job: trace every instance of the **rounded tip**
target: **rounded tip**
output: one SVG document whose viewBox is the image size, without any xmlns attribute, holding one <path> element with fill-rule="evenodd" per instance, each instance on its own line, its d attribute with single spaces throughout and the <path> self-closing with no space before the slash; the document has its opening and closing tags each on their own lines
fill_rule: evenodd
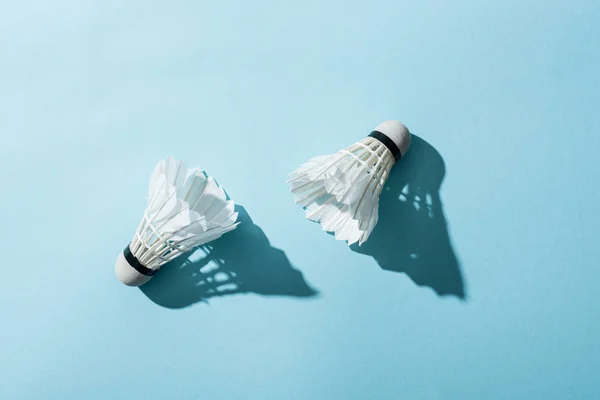
<svg viewBox="0 0 600 400">
<path fill-rule="evenodd" d="M 124 284 L 128 286 L 134 286 L 132 287 L 140 286 L 148 282 L 152 277 L 152 276 L 143 275 L 131 266 L 125 258 L 122 251 L 119 255 L 115 264 L 115 273 L 118 279 Z"/>
<path fill-rule="evenodd" d="M 411 135 L 408 129 L 405 125 L 400 122 L 396 120 L 391 120 L 380 123 L 374 130 L 378 131 L 382 133 L 391 139 L 398 147 L 402 156 L 404 156 L 408 150 L 410 146 L 411 142 Z"/>
</svg>

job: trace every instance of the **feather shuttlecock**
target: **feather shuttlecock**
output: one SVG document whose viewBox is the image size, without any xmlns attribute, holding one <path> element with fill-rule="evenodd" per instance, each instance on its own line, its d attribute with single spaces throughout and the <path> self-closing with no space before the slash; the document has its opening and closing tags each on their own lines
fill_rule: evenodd
<svg viewBox="0 0 600 400">
<path fill-rule="evenodd" d="M 148 203 L 141 222 L 131 242 L 119 256 L 115 265 L 115 272 L 120 281 L 129 286 L 139 286 L 145 283 L 167 262 L 199 246 L 211 241 L 236 228 L 237 212 L 234 211 L 234 202 L 228 199 L 224 189 L 201 169 L 188 169 L 183 162 L 177 161 L 171 158 L 159 161 L 150 179 Z"/>
<path fill-rule="evenodd" d="M 411 134 L 405 126 L 398 121 L 385 121 L 376 127 L 368 137 L 334 154 L 312 158 L 289 175 L 288 183 L 297 203 L 304 208 L 308 219 L 320 223 L 323 230 L 334 233 L 336 239 L 346 241 L 350 245 L 357 242 L 361 245 L 366 241 L 376 225 L 378 220 L 379 197 L 392 167 L 407 152 L 411 142 Z"/>
</svg>

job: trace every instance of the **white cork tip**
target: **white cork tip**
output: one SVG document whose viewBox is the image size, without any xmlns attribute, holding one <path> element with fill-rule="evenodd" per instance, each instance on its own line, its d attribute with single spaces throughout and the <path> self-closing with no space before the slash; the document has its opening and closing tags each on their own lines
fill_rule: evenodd
<svg viewBox="0 0 600 400">
<path fill-rule="evenodd" d="M 374 130 L 381 132 L 393 141 L 397 145 L 399 150 L 400 150 L 401 156 L 405 156 L 410 146 L 411 142 L 411 135 L 408 129 L 405 125 L 398 121 L 394 120 L 391 120 L 380 123 Z"/>
<path fill-rule="evenodd" d="M 140 286 L 148 282 L 152 277 L 139 273 L 136 269 L 131 266 L 125 258 L 122 251 L 119 255 L 115 264 L 115 273 L 118 279 L 124 284 L 128 286 Z"/>
</svg>

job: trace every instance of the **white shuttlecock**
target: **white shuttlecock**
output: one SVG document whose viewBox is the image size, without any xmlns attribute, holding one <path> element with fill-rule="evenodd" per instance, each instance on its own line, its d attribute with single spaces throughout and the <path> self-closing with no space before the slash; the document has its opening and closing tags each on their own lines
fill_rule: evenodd
<svg viewBox="0 0 600 400">
<path fill-rule="evenodd" d="M 217 184 L 215 180 L 200 169 L 188 169 L 183 162 L 176 161 L 172 157 L 159 161 L 152 175 L 149 187 L 149 198 L 143 218 L 131 242 L 119 256 L 115 265 L 115 272 L 120 281 L 129 286 L 139 286 L 149 281 L 162 265 L 184 253 L 213 240 L 236 228 L 237 212 L 234 211 L 234 201 L 228 200 L 224 189 Z"/>
<path fill-rule="evenodd" d="M 334 233 L 337 240 L 347 241 L 348 245 L 358 242 L 359 246 L 366 241 L 376 225 L 378 220 L 379 197 L 393 165 L 407 152 L 411 142 L 411 134 L 405 126 L 398 121 L 385 121 L 376 127 L 368 137 L 334 154 L 312 158 L 296 170 L 290 174 L 288 182 L 297 204 L 305 207 L 307 219 L 320 223 L 323 230 Z"/>
</svg>

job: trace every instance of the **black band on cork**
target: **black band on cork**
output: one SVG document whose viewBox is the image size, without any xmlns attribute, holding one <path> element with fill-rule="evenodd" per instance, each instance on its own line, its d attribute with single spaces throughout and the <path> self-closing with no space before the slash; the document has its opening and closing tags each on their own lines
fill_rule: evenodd
<svg viewBox="0 0 600 400">
<path fill-rule="evenodd" d="M 124 257 L 129 264 L 136 270 L 140 273 L 147 276 L 153 276 L 157 270 L 153 270 L 148 268 L 141 264 L 139 260 L 133 255 L 130 249 L 129 245 L 123 250 Z"/>
<path fill-rule="evenodd" d="M 390 151 L 394 157 L 397 162 L 402 156 L 400 150 L 394 141 L 380 131 L 372 131 L 368 136 L 376 139 L 386 146 Z"/>
</svg>

